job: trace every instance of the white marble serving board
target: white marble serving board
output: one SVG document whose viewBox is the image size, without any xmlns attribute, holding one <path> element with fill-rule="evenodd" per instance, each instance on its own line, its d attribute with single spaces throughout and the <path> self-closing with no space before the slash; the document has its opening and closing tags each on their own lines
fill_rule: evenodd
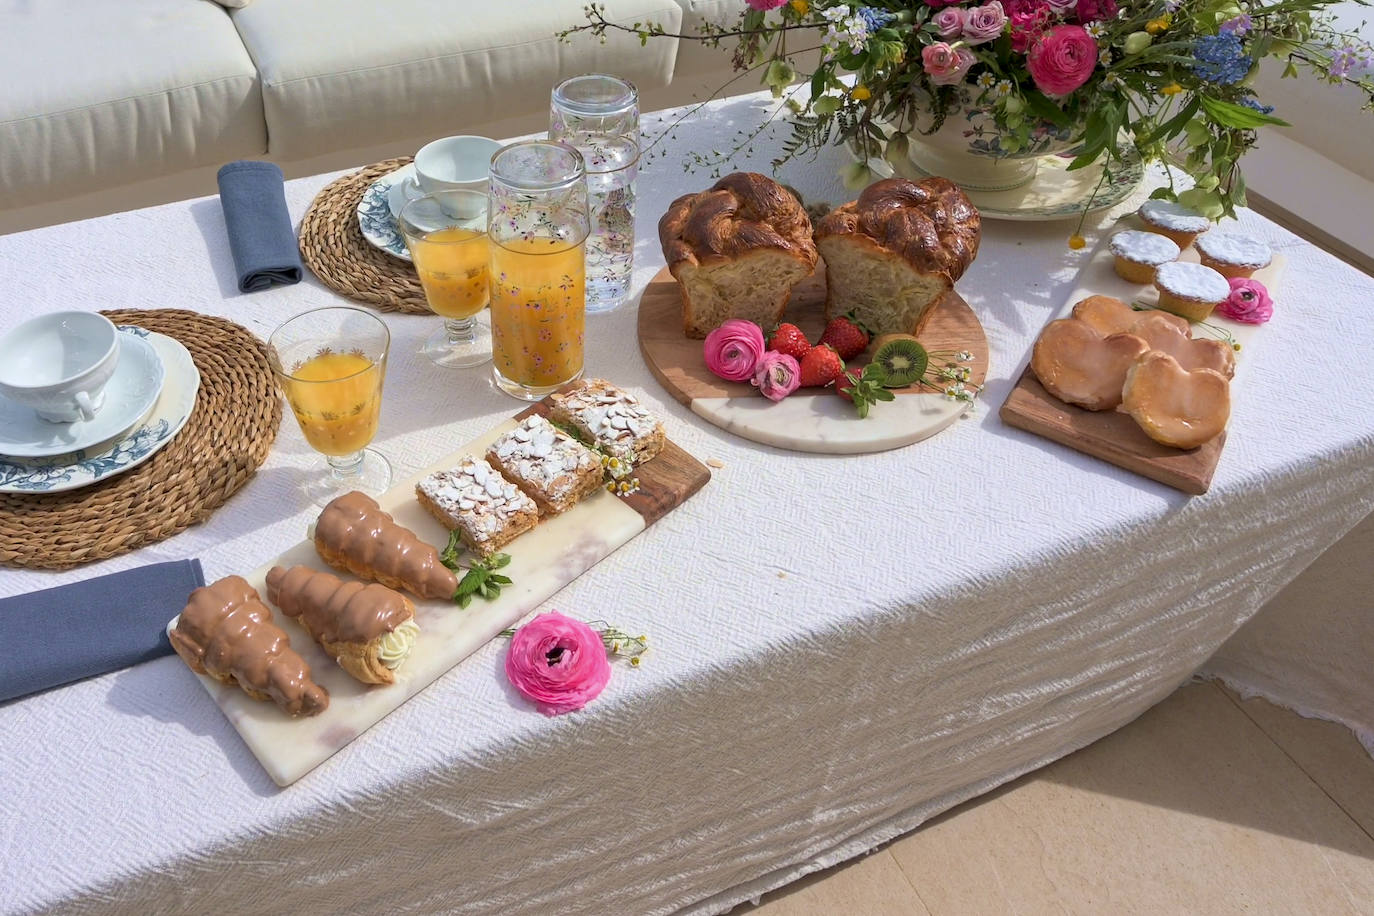
<svg viewBox="0 0 1374 916">
<path fill-rule="evenodd" d="M 370 687 L 349 676 L 293 621 L 273 608 L 275 620 L 291 637 L 292 647 L 309 662 L 314 679 L 331 693 L 329 707 L 316 717 L 289 718 L 274 703 L 254 700 L 241 690 L 200 675 L 199 679 L 277 785 L 286 786 L 302 777 L 490 640 L 526 616 L 557 591 L 646 528 L 640 512 L 601 488 L 572 510 L 544 520 L 503 549 L 513 558 L 504 572 L 514 580 L 495 601 L 474 600 L 466 610 L 448 601 L 414 599 L 420 634 L 407 661 L 396 671 L 396 684 Z M 442 548 L 449 534 L 414 498 L 414 483 L 431 472 L 455 466 L 464 455 L 481 456 L 490 442 L 517 424 L 513 418 L 417 474 L 396 484 L 378 499 L 380 506 L 425 541 Z M 265 575 L 274 566 L 300 564 L 348 577 L 329 568 L 316 554 L 312 540 L 304 540 L 244 578 L 266 599 Z"/>
</svg>

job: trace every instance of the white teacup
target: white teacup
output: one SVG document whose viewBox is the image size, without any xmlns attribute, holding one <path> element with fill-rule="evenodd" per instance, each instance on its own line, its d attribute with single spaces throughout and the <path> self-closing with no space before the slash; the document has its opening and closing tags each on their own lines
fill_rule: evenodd
<svg viewBox="0 0 1374 916">
<path fill-rule="evenodd" d="M 420 148 L 414 159 L 415 177 L 406 179 L 402 186 L 402 193 L 408 202 L 426 194 L 465 189 L 485 192 L 491 158 L 503 146 L 497 141 L 489 138 L 471 135 L 461 135 L 436 140 Z M 452 214 L 456 216 L 465 216 L 470 214 Z"/>
<path fill-rule="evenodd" d="M 103 404 L 105 386 L 114 373 L 119 357 L 118 333 L 113 323 L 95 312 L 63 311 L 37 317 L 21 324 L 0 338 L 0 395 L 31 408 L 43 419 L 59 423 L 92 420 Z"/>
</svg>

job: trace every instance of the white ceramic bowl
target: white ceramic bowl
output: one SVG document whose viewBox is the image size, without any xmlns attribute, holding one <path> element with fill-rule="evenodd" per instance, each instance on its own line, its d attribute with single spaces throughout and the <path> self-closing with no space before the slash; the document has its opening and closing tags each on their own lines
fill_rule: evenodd
<svg viewBox="0 0 1374 916">
<path fill-rule="evenodd" d="M 103 402 L 103 390 L 118 365 L 119 343 L 116 328 L 108 319 L 94 312 L 64 311 L 40 316 L 21 324 L 0 337 L 0 395 L 33 409 L 45 420 L 64 423 L 93 419 Z"/>
</svg>

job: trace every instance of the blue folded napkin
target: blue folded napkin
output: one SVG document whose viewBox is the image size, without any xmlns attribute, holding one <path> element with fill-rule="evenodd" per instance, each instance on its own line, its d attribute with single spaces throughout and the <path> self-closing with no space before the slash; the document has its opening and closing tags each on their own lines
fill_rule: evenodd
<svg viewBox="0 0 1374 916">
<path fill-rule="evenodd" d="M 157 658 L 173 651 L 164 631 L 167 623 L 182 610 L 191 591 L 205 583 L 199 559 L 160 563 L 0 600 L 0 695 L 2 701 Z"/>
<path fill-rule="evenodd" d="M 301 281 L 302 269 L 298 246 L 284 197 L 283 173 L 276 164 L 258 161 L 237 161 L 225 165 L 218 172 L 218 182 L 229 242 L 236 270 L 239 290 L 245 293 L 263 290 L 279 284 L 293 284 Z"/>
</svg>

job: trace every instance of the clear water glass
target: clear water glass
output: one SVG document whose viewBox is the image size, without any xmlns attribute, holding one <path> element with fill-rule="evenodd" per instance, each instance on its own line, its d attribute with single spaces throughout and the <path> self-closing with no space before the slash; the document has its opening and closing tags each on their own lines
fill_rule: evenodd
<svg viewBox="0 0 1374 916">
<path fill-rule="evenodd" d="M 621 78 L 603 74 L 590 74 L 567 79 L 552 90 L 549 139 L 564 142 L 577 148 L 585 160 L 591 231 L 587 241 L 586 284 L 587 312 L 610 311 L 629 298 L 633 257 L 635 185 L 640 154 L 638 94 L 633 84 Z"/>
</svg>

